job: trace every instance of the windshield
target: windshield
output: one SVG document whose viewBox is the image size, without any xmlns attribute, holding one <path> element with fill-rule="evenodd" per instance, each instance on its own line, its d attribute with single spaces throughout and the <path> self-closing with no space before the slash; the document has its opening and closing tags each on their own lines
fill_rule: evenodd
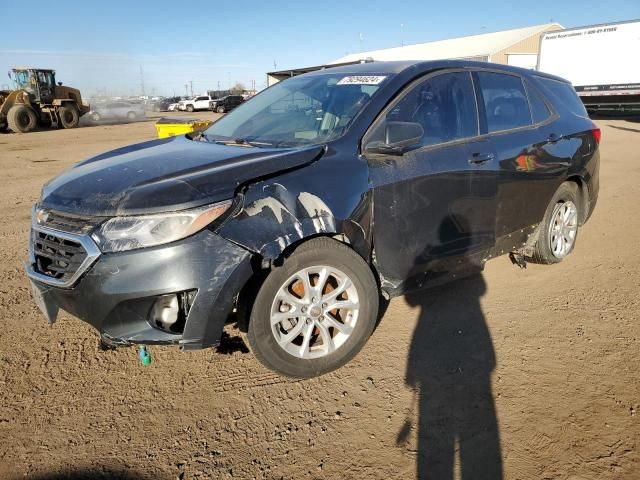
<svg viewBox="0 0 640 480">
<path fill-rule="evenodd" d="M 14 80 L 18 89 L 29 89 L 32 87 L 30 79 L 30 75 L 28 71 L 16 71 L 15 74 Z"/>
<path fill-rule="evenodd" d="M 233 142 L 246 145 L 282 147 L 308 145 L 322 143 L 335 139 L 342 135 L 355 117 L 369 101 L 387 77 L 383 76 L 355 76 L 342 73 L 294 77 L 273 86 L 246 102 L 211 126 L 203 135 L 207 141 Z"/>
</svg>

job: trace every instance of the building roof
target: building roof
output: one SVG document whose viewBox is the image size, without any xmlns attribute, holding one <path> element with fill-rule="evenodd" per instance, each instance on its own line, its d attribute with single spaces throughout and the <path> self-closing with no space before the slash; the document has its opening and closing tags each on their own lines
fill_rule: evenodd
<svg viewBox="0 0 640 480">
<path fill-rule="evenodd" d="M 522 41 L 530 37 L 552 29 L 563 29 L 559 23 L 548 23 L 528 27 L 497 32 L 462 37 L 425 43 L 409 45 L 398 47 L 351 54 L 331 62 L 332 64 L 354 62 L 370 58 L 377 61 L 392 60 L 429 60 L 450 58 L 457 59 L 490 56 Z"/>
</svg>

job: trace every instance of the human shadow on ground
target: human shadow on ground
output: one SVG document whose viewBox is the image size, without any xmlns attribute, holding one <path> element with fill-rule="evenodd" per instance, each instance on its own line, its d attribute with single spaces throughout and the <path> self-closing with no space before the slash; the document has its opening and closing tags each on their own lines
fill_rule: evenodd
<svg viewBox="0 0 640 480">
<path fill-rule="evenodd" d="M 454 478 L 454 460 L 457 453 L 462 479 L 501 479 L 503 474 L 499 430 L 491 385 L 491 375 L 496 365 L 495 352 L 480 301 L 486 290 L 486 284 L 481 272 L 455 282 L 406 295 L 405 299 L 412 306 L 420 308 L 419 319 L 413 335 L 409 353 L 405 381 L 415 391 L 414 406 L 417 411 L 417 479 L 449 480 Z M 412 429 L 408 419 L 396 437 L 398 445 L 406 444 Z"/>
<path fill-rule="evenodd" d="M 93 468 L 82 468 L 59 471 L 52 473 L 44 473 L 26 477 L 21 477 L 31 480 L 145 480 L 151 477 L 142 475 L 130 469 L 117 469 L 97 467 Z"/>
</svg>

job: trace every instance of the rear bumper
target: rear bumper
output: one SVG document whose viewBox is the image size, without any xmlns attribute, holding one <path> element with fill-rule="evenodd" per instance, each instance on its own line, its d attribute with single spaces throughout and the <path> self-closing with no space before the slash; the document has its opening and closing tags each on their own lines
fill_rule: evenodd
<svg viewBox="0 0 640 480">
<path fill-rule="evenodd" d="M 52 322 L 59 307 L 94 327 L 111 344 L 177 344 L 186 349 L 205 348 L 219 343 L 223 327 L 233 307 L 235 297 L 252 274 L 250 253 L 210 231 L 206 230 L 184 240 L 160 247 L 143 249 L 126 252 L 100 255 L 88 271 L 69 289 L 43 283 L 34 273 L 32 265 L 27 264 L 27 271 L 33 287 L 35 300 Z M 183 333 L 170 333 L 151 325 L 148 319 L 153 304 L 158 296 L 192 290 L 197 292 L 186 317 Z"/>
</svg>

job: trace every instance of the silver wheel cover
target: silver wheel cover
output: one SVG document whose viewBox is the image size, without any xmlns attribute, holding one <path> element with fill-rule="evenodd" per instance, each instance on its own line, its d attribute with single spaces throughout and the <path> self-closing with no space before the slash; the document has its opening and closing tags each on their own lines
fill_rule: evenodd
<svg viewBox="0 0 640 480">
<path fill-rule="evenodd" d="M 578 226 L 578 213 L 577 208 L 571 200 L 556 204 L 552 214 L 549 229 L 549 247 L 555 258 L 565 258 L 570 252 L 575 242 Z"/>
<path fill-rule="evenodd" d="M 290 276 L 278 290 L 271 307 L 270 319 L 272 333 L 279 346 L 288 353 L 298 358 L 307 359 L 319 358 L 330 354 L 342 346 L 351 335 L 358 319 L 359 309 L 358 293 L 351 279 L 343 272 L 335 267 L 323 266 L 312 266 L 301 270 Z"/>
</svg>

